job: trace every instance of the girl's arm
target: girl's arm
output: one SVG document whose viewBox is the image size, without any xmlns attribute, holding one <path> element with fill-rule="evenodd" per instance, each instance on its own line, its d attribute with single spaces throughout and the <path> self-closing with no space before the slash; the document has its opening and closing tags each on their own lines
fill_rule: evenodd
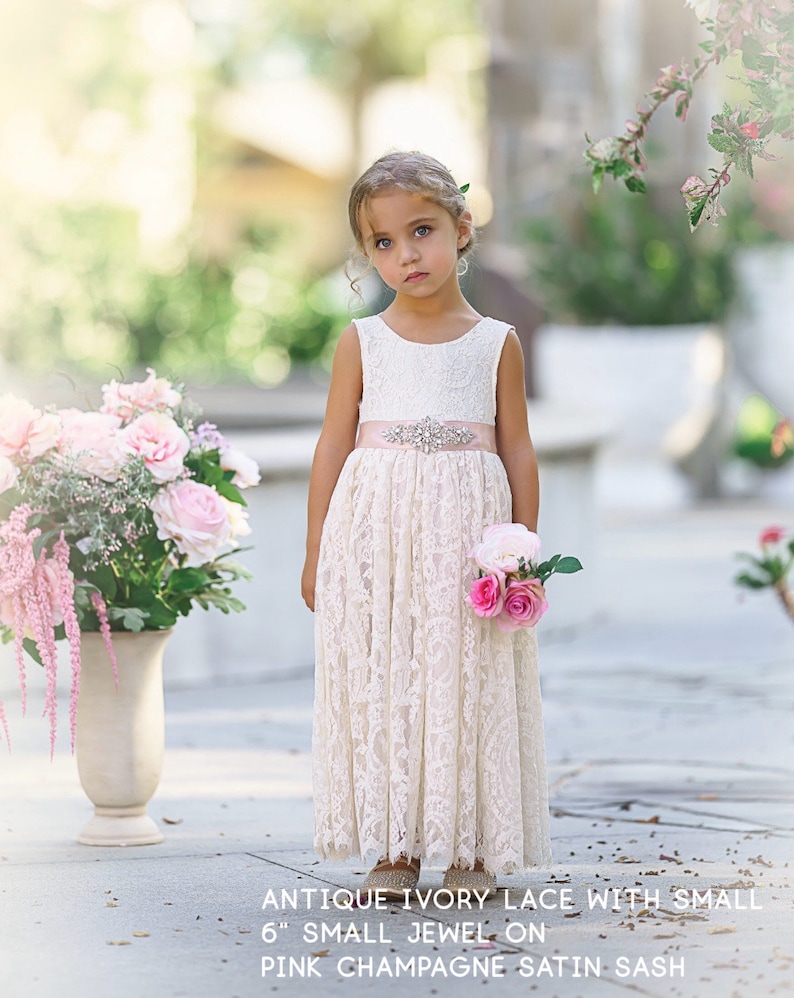
<svg viewBox="0 0 794 998">
<path fill-rule="evenodd" d="M 528 428 L 526 397 L 525 393 L 523 352 L 515 331 L 511 330 L 505 340 L 497 372 L 497 390 L 496 439 L 497 451 L 505 467 L 512 494 L 512 522 L 523 523 L 529 530 L 536 531 L 539 505 L 539 489 L 537 459 Z"/>
<path fill-rule="evenodd" d="M 322 529 L 332 494 L 345 460 L 354 448 L 358 421 L 358 403 L 362 395 L 363 379 L 359 339 L 355 327 L 352 323 L 341 334 L 335 352 L 323 427 L 315 450 L 310 477 L 308 500 L 308 523 L 305 562 L 301 582 L 302 598 L 313 612 L 317 566 Z"/>
</svg>

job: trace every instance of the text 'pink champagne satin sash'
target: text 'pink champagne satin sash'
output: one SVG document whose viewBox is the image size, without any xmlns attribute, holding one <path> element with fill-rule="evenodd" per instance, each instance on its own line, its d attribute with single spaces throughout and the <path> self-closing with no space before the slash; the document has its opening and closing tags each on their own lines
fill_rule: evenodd
<svg viewBox="0 0 794 998">
<path fill-rule="evenodd" d="M 469 421 L 437 420 L 426 417 L 415 422 L 397 422 L 377 420 L 368 420 L 360 424 L 356 444 L 357 448 L 417 449 L 427 453 L 458 450 L 480 450 L 497 453 L 494 425 Z"/>
</svg>

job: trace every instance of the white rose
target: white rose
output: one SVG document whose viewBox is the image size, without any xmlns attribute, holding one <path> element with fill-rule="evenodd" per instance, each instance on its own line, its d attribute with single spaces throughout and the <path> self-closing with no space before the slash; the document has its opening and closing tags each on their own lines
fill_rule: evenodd
<svg viewBox="0 0 794 998">
<path fill-rule="evenodd" d="M 702 23 L 708 19 L 714 19 L 716 15 L 719 4 L 719 0 L 685 0 L 685 6 L 694 9 L 697 17 Z"/>
<path fill-rule="evenodd" d="M 469 554 L 486 573 L 497 571 L 506 574 L 518 571 L 520 558 L 527 562 L 536 562 L 540 554 L 540 540 L 537 534 L 528 530 L 525 525 L 518 523 L 507 523 L 490 526 L 484 531 L 481 543 L 475 546 Z"/>
<path fill-rule="evenodd" d="M 258 463 L 240 451 L 233 448 L 229 448 L 220 454 L 220 466 L 225 471 L 234 471 L 235 473 L 231 483 L 241 489 L 258 485 L 261 479 Z"/>
<path fill-rule="evenodd" d="M 230 531 L 230 540 L 234 542 L 237 538 L 248 536 L 252 533 L 252 529 L 248 521 L 248 512 L 240 503 L 234 502 L 222 497 L 226 507 Z"/>
</svg>

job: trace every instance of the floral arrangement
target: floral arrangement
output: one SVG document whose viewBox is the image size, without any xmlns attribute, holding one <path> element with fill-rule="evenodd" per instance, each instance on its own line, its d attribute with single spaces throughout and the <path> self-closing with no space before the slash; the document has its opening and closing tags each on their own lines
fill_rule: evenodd
<svg viewBox="0 0 794 998">
<path fill-rule="evenodd" d="M 73 747 L 79 685 L 81 632 L 101 631 L 115 672 L 111 632 L 170 628 L 194 606 L 215 606 L 225 613 L 245 608 L 231 593 L 230 582 L 251 576 L 229 556 L 239 551 L 238 540 L 251 532 L 241 490 L 259 483 L 256 462 L 233 448 L 212 423 L 202 422 L 200 409 L 176 386 L 150 369 L 144 382 L 105 384 L 100 410 L 40 409 L 12 395 L 0 396 L 0 638 L 14 642 L 25 710 L 24 649 L 45 668 L 47 682 L 45 712 L 50 718 L 52 748 L 56 729 L 56 640 L 69 641 L 72 675 L 70 715 Z M 0 703 L 0 721 L 9 737 Z"/>
<path fill-rule="evenodd" d="M 737 555 L 751 564 L 752 570 L 738 574 L 735 581 L 738 585 L 755 590 L 771 587 L 775 590 L 789 616 L 794 620 L 794 592 L 788 589 L 787 579 L 794 563 L 794 537 L 787 539 L 786 530 L 780 526 L 769 526 L 760 533 L 759 540 L 761 557 L 743 552 Z"/>
<path fill-rule="evenodd" d="M 493 618 L 500 630 L 507 632 L 536 625 L 548 608 L 544 586 L 547 579 L 554 573 L 572 574 L 583 569 L 576 557 L 556 555 L 547 561 L 539 564 L 541 544 L 539 536 L 520 523 L 503 523 L 490 526 L 484 531 L 482 541 L 467 554 L 478 566 L 478 574 L 472 583 L 465 601 L 479 617 Z"/>
<path fill-rule="evenodd" d="M 685 120 L 697 84 L 711 66 L 722 62 L 734 53 L 740 54 L 740 73 L 749 93 L 747 99 L 732 107 L 727 104 L 712 119 L 708 143 L 723 156 L 722 166 L 710 170 L 711 178 L 706 180 L 696 175 L 688 177 L 681 188 L 692 231 L 708 219 L 714 224 L 726 213 L 719 199 L 735 168 L 753 178 L 753 159 L 775 159 L 766 148 L 773 135 L 790 142 L 794 137 L 794 0 L 686 0 L 711 35 L 701 46 L 705 54 L 695 59 L 691 69 L 683 63 L 665 66 L 649 94 L 650 106 L 638 110 L 637 118 L 627 121 L 624 134 L 589 142 L 585 157 L 597 191 L 606 175 L 623 181 L 629 190 L 643 194 L 647 188 L 641 175 L 648 165 L 640 145 L 646 140 L 651 120 L 662 104 L 674 98 L 676 117 Z"/>
</svg>

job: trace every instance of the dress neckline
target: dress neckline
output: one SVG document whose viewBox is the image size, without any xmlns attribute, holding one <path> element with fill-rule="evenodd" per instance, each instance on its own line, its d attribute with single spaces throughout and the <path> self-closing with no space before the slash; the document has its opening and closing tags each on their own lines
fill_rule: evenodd
<svg viewBox="0 0 794 998">
<path fill-rule="evenodd" d="M 421 341 L 416 341 L 410 340 L 396 332 L 383 318 L 381 312 L 375 316 L 388 331 L 403 342 L 414 345 L 423 346 L 443 346 L 459 342 L 468 336 L 487 320 L 487 317 L 483 317 L 476 322 L 472 327 L 460 336 L 447 341 L 441 341 L 434 343 L 425 343 Z"/>
</svg>

